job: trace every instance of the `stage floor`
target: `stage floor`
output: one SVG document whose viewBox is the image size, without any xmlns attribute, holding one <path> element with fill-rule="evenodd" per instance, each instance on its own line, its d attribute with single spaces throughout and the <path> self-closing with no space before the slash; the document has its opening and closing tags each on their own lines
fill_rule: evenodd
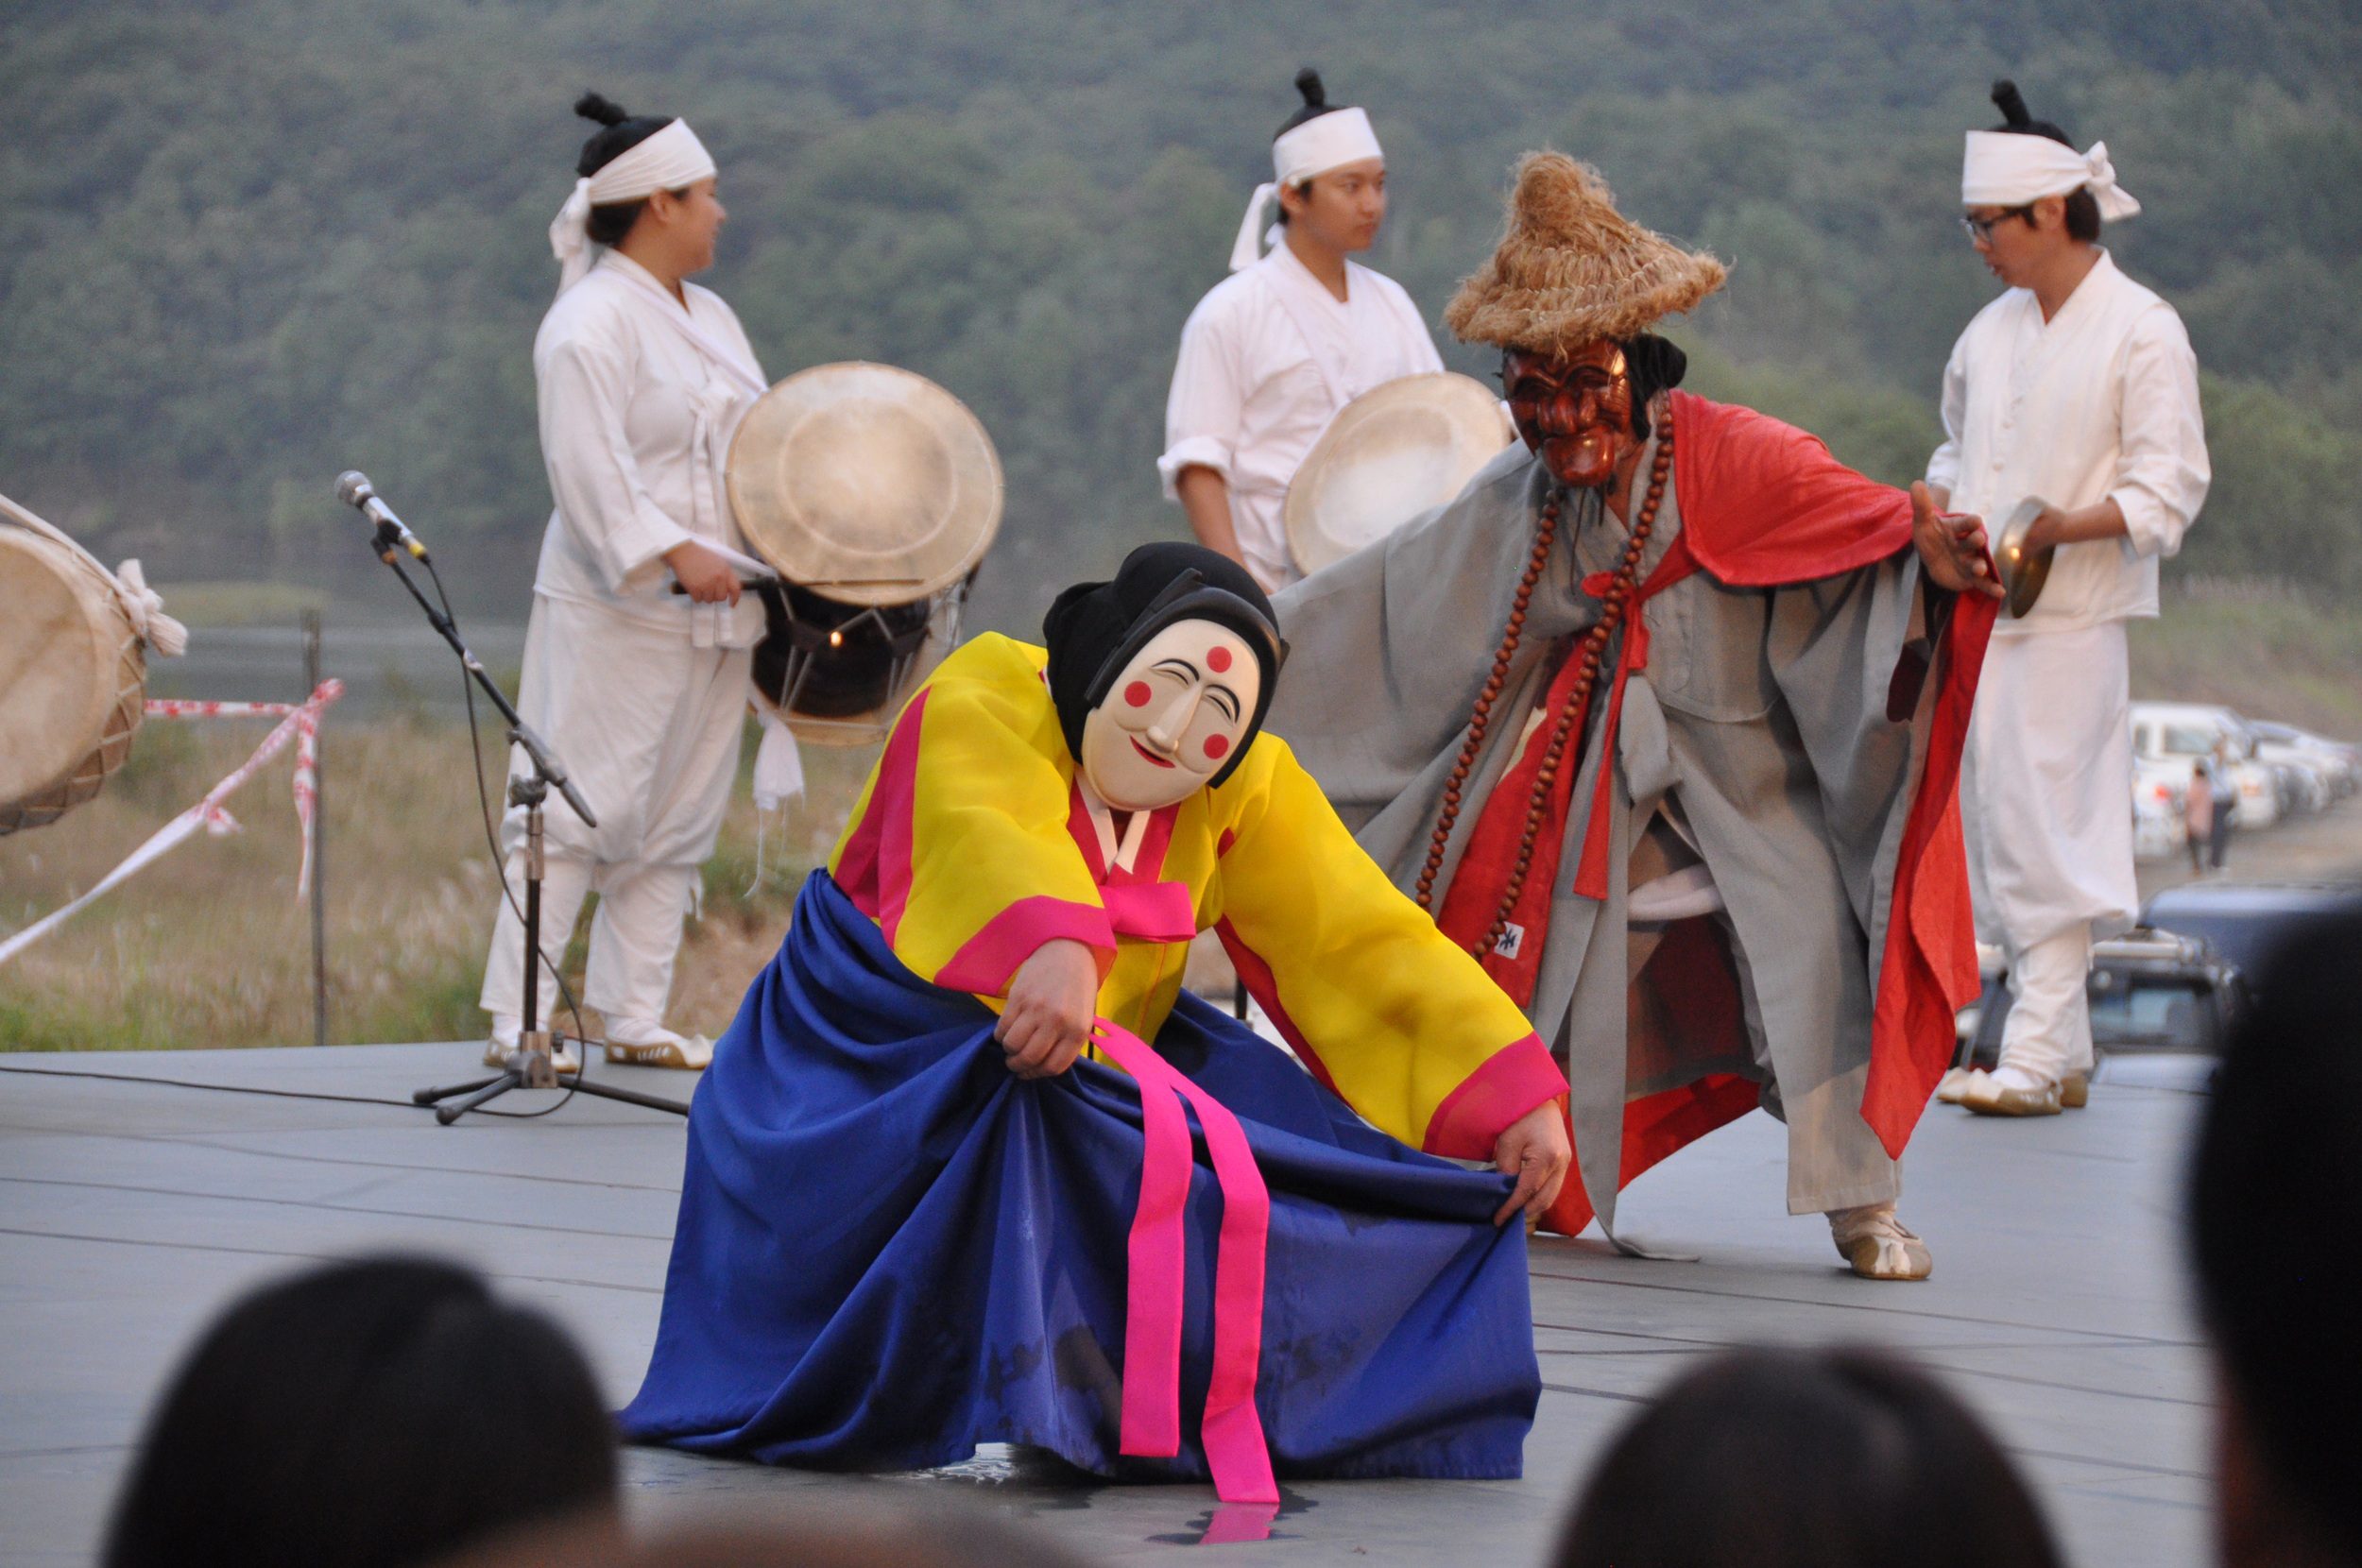
<svg viewBox="0 0 2362 1568">
<path fill-rule="evenodd" d="M 2038 1485 L 2076 1563 L 2167 1567 L 2208 1559 L 2207 1385 L 2178 1258 L 2182 1154 L 2206 1065 L 2154 1059 L 2113 1064 L 2085 1112 L 2028 1122 L 1987 1121 L 1934 1106 L 1911 1150 L 1903 1216 L 1931 1242 L 1938 1270 L 1925 1285 L 1869 1285 L 1842 1272 L 1820 1219 L 1784 1214 L 1782 1130 L 1760 1115 L 1720 1132 L 1636 1183 L 1622 1212 L 1635 1237 L 1701 1262 L 1627 1260 L 1596 1242 L 1540 1241 L 1533 1250 L 1533 1301 L 1546 1389 L 1521 1482 L 1314 1482 L 1292 1486 L 1269 1543 L 1213 1546 L 1202 1561 L 1538 1563 L 1580 1475 L 1635 1403 L 1702 1352 L 1741 1341 L 1868 1340 L 1901 1348 L 1939 1370 L 1992 1420 Z M 0 1057 L 0 1565 L 85 1563 L 148 1403 L 197 1329 L 236 1291 L 310 1260 L 388 1248 L 430 1251 L 471 1261 L 575 1331 L 619 1405 L 633 1390 L 653 1338 L 682 1160 L 683 1124 L 666 1115 L 581 1098 L 540 1121 L 472 1119 L 447 1129 L 402 1106 L 274 1099 L 60 1075 L 95 1073 L 403 1099 L 419 1084 L 473 1077 L 472 1045 Z M 1213 1520 L 1207 1488 L 1081 1487 L 1036 1479 L 991 1452 L 957 1471 L 916 1476 L 829 1477 L 638 1449 L 625 1458 L 630 1510 L 637 1520 L 823 1508 L 834 1494 L 969 1493 L 1108 1562 L 1138 1562 L 1198 1542 Z M 613 1080 L 661 1094 L 690 1089 L 680 1074 L 616 1069 Z M 510 1095 L 504 1106 L 527 1110 L 555 1097 Z"/>
</svg>

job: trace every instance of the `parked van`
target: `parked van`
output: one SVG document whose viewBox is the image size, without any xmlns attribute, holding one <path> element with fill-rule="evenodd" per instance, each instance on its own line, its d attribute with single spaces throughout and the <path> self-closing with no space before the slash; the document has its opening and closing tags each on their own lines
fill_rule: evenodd
<svg viewBox="0 0 2362 1568">
<path fill-rule="evenodd" d="M 2282 808 L 2279 784 L 2269 767 L 2256 759 L 2256 738 L 2234 711 L 2212 705 L 2134 702 L 2131 707 L 2133 749 L 2137 758 L 2180 763 L 2183 768 L 2214 753 L 2218 741 L 2229 741 L 2231 776 L 2237 799 L 2234 826 L 2244 830 L 2269 827 L 2279 819 Z"/>
</svg>

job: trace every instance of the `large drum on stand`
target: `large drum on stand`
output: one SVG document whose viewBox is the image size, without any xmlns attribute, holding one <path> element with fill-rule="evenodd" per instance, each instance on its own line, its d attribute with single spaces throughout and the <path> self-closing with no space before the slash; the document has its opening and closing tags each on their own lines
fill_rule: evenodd
<svg viewBox="0 0 2362 1568">
<path fill-rule="evenodd" d="M 1422 514 L 1452 500 L 1480 469 L 1515 439 L 1515 430 L 1497 393 L 1468 376 L 1434 371 L 1385 383 L 1348 403 L 1315 442 L 1291 482 L 1283 503 L 1282 520 L 1291 554 L 1308 575 L 1390 535 Z"/>
<path fill-rule="evenodd" d="M 756 688 L 805 741 L 844 745 L 881 742 L 910 691 L 958 640 L 967 588 L 999 527 L 1003 480 L 996 451 L 981 421 L 950 393 L 922 376 L 892 366 L 849 361 L 807 368 L 771 387 L 749 410 L 734 436 L 727 466 L 728 494 L 741 531 L 752 550 L 784 579 L 762 589 L 771 629 L 754 656 Z"/>
<path fill-rule="evenodd" d="M 113 576 L 60 532 L 0 496 L 0 835 L 47 825 L 94 796 L 127 757 L 145 710 L 145 647 Z"/>
</svg>

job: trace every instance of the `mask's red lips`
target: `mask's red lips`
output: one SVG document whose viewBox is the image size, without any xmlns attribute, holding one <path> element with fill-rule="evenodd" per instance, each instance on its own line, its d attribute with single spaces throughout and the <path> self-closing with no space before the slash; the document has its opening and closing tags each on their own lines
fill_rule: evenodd
<svg viewBox="0 0 2362 1568">
<path fill-rule="evenodd" d="M 1137 740 L 1132 740 L 1130 743 L 1142 758 L 1157 767 L 1170 769 L 1177 765 L 1172 761 L 1157 756 L 1145 747 Z"/>
</svg>

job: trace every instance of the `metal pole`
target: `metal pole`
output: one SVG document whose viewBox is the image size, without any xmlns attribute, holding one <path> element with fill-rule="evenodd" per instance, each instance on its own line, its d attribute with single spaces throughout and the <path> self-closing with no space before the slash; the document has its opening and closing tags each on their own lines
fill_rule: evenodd
<svg viewBox="0 0 2362 1568">
<path fill-rule="evenodd" d="M 324 847 L 326 820 L 322 734 L 316 748 L 315 793 L 310 848 L 311 863 L 310 912 L 315 1027 L 315 1045 L 324 1046 L 328 1043 L 328 1009 L 326 966 L 325 877 Z M 304 610 L 301 622 L 305 673 L 305 697 L 317 689 L 321 680 L 321 616 L 316 608 Z"/>
</svg>

